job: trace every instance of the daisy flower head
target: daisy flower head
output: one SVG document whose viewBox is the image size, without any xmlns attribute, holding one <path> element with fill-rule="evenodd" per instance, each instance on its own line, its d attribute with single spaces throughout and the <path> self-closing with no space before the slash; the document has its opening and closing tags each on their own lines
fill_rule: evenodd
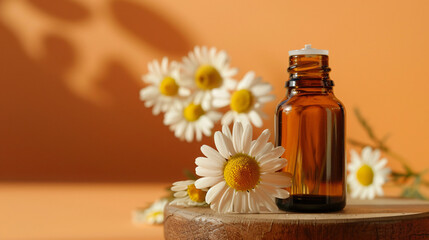
<svg viewBox="0 0 429 240">
<path fill-rule="evenodd" d="M 214 139 L 217 150 L 205 145 L 200 148 L 205 157 L 198 157 L 196 160 L 196 174 L 202 177 L 195 182 L 195 186 L 200 189 L 209 188 L 205 199 L 212 209 L 222 213 L 233 212 L 246 213 L 250 212 L 255 213 L 266 210 L 271 211 L 279 210 L 275 203 L 275 198 L 288 198 L 290 193 L 282 188 L 291 186 L 291 176 L 285 172 L 276 172 L 283 168 L 287 163 L 286 159 L 280 158 L 284 151 L 283 147 L 273 147 L 272 143 L 267 142 L 270 135 L 269 130 L 265 130 L 255 141 L 252 141 L 252 128 L 250 124 L 243 125 L 239 122 L 234 123 L 232 134 L 227 126 L 223 125 L 222 131 L 215 132 Z"/>
<path fill-rule="evenodd" d="M 256 77 L 254 71 L 249 71 L 238 84 L 235 90 L 232 94 L 224 89 L 214 89 L 213 94 L 214 98 L 213 103 L 213 107 L 224 107 L 228 105 L 230 106 L 230 111 L 226 112 L 221 121 L 222 125 L 228 125 L 235 121 L 239 121 L 245 123 L 251 123 L 257 127 L 261 127 L 263 123 L 261 119 L 266 117 L 265 113 L 262 112 L 263 105 L 268 102 L 274 100 L 275 96 L 269 93 L 273 90 L 271 84 L 262 81 L 262 77 Z"/>
<path fill-rule="evenodd" d="M 179 103 L 179 99 L 190 95 L 190 90 L 181 86 L 178 84 L 179 78 L 180 67 L 178 63 L 174 62 L 169 63 L 168 58 L 164 57 L 160 63 L 156 60 L 148 63 L 148 67 L 149 73 L 143 76 L 143 81 L 150 85 L 140 90 L 140 99 L 145 102 L 146 107 L 153 107 L 152 111 L 154 115 L 158 115 L 161 112 L 165 112 L 173 107 L 177 107 Z"/>
<path fill-rule="evenodd" d="M 347 166 L 349 173 L 347 179 L 351 192 L 351 197 L 355 198 L 359 197 L 361 199 L 373 199 L 375 195 L 382 196 L 383 192 L 382 186 L 387 180 L 387 176 L 390 172 L 390 169 L 386 167 L 387 159 L 384 158 L 380 160 L 380 151 L 377 149 L 373 151 L 371 147 L 367 146 L 361 151 L 361 156 L 355 151 L 351 149 L 351 163 Z"/>
<path fill-rule="evenodd" d="M 196 46 L 193 51 L 188 54 L 188 56 L 183 58 L 181 83 L 185 86 L 195 90 L 195 100 L 197 104 L 201 104 L 206 110 L 212 107 L 212 90 L 218 88 L 222 88 L 233 89 L 236 83 L 232 78 L 237 72 L 237 68 L 230 68 L 229 63 L 229 57 L 225 51 L 217 51 L 214 47 L 209 49 L 204 46 L 202 47 Z"/>
<path fill-rule="evenodd" d="M 197 141 L 202 141 L 202 135 L 209 136 L 211 135 L 211 131 L 215 123 L 220 120 L 222 114 L 213 110 L 207 110 L 203 108 L 201 104 L 198 104 L 192 101 L 186 101 L 181 104 L 176 108 L 172 108 L 165 114 L 164 119 L 164 124 L 169 126 L 171 130 L 175 132 L 175 136 L 180 139 L 188 142 L 192 142 L 195 136 Z"/>
<path fill-rule="evenodd" d="M 133 223 L 136 224 L 146 223 L 153 224 L 162 224 L 164 220 L 164 209 L 168 202 L 168 200 L 166 199 L 160 199 L 152 204 L 151 206 L 144 210 L 137 210 L 133 212 Z"/>
<path fill-rule="evenodd" d="M 207 189 L 197 189 L 194 184 L 196 182 L 193 180 L 184 180 L 186 181 L 181 181 L 175 182 L 171 188 L 171 190 L 175 192 L 174 195 L 175 199 L 171 202 L 170 201 L 170 205 L 187 206 L 202 206 L 206 205 L 205 198 L 207 191 Z"/>
</svg>

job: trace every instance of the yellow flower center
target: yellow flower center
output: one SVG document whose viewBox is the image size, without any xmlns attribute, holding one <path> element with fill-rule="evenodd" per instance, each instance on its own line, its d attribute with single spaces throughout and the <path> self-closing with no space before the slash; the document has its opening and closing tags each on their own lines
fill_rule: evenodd
<svg viewBox="0 0 429 240">
<path fill-rule="evenodd" d="M 249 111 L 252 106 L 253 97 L 250 91 L 246 90 L 247 89 L 244 89 L 236 91 L 232 94 L 230 106 L 232 110 L 237 111 L 235 112 L 241 113 Z"/>
<path fill-rule="evenodd" d="M 201 116 L 205 114 L 205 112 L 202 108 L 201 105 L 191 103 L 185 108 L 183 112 L 184 116 L 187 121 L 192 122 L 198 120 Z"/>
<path fill-rule="evenodd" d="M 238 191 L 246 191 L 252 189 L 259 183 L 260 173 L 260 168 L 256 160 L 252 157 L 248 155 L 239 153 L 229 158 L 224 168 L 224 178 L 227 184 L 232 188 Z"/>
<path fill-rule="evenodd" d="M 222 78 L 218 71 L 213 66 L 207 65 L 201 65 L 197 70 L 195 74 L 195 80 L 197 87 L 203 90 L 211 90 L 211 89 L 220 87 L 222 84 Z"/>
<path fill-rule="evenodd" d="M 161 82 L 159 86 L 159 89 L 162 94 L 166 96 L 173 96 L 177 94 L 178 92 L 179 87 L 176 82 L 174 78 L 167 76 Z"/>
<path fill-rule="evenodd" d="M 192 185 L 188 185 L 187 192 L 190 199 L 195 202 L 200 202 L 200 203 L 205 201 L 206 192 L 202 190 L 196 188 L 194 184 L 190 184 Z"/>
<path fill-rule="evenodd" d="M 374 173 L 371 167 L 365 164 L 366 165 L 362 165 L 358 170 L 356 174 L 357 175 L 357 179 L 362 185 L 367 186 L 371 184 L 372 184 L 374 175 Z"/>
</svg>

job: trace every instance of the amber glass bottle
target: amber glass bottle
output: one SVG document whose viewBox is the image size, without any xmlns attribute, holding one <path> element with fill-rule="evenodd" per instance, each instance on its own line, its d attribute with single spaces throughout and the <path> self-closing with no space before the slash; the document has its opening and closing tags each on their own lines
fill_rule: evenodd
<svg viewBox="0 0 429 240">
<path fill-rule="evenodd" d="M 329 79 L 328 50 L 312 49 L 310 44 L 303 49 L 290 51 L 290 66 L 288 70 L 290 77 L 286 84 L 287 92 L 286 96 L 277 108 L 275 119 L 276 146 L 284 146 L 285 152 L 282 157 L 288 159 L 288 165 L 282 170 L 293 175 L 292 187 L 286 189 L 291 193 L 289 199 L 276 199 L 277 204 L 280 209 L 289 211 L 312 212 L 324 212 L 342 210 L 346 204 L 345 145 L 345 110 L 342 104 L 333 94 L 333 81 Z"/>
</svg>

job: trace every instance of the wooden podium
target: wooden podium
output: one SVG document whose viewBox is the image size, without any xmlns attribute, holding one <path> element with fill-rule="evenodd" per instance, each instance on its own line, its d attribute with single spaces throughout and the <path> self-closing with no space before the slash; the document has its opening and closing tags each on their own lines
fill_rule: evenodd
<svg viewBox="0 0 429 240">
<path fill-rule="evenodd" d="M 216 240 L 227 239 L 319 239 L 325 240 L 340 239 L 380 240 L 407 239 L 429 239 L 429 201 L 397 198 L 378 198 L 374 200 L 353 200 L 349 198 L 347 205 L 342 211 L 330 213 L 302 213 L 286 212 L 251 214 L 217 214 L 208 207 L 202 208 L 187 208 L 175 206 L 167 206 L 165 212 L 164 234 L 166 239 L 212 239 Z"/>
</svg>

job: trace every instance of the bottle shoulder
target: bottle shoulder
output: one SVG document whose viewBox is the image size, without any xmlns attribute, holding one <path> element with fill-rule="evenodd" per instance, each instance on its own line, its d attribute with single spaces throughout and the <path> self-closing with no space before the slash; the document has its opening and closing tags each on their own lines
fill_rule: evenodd
<svg viewBox="0 0 429 240">
<path fill-rule="evenodd" d="M 344 106 L 340 100 L 336 98 L 333 93 L 325 94 L 316 94 L 312 93 L 310 94 L 298 94 L 287 96 L 279 103 L 277 107 L 277 111 L 287 109 L 287 110 L 307 108 L 309 107 L 328 108 L 328 109 L 345 111 Z"/>
</svg>

